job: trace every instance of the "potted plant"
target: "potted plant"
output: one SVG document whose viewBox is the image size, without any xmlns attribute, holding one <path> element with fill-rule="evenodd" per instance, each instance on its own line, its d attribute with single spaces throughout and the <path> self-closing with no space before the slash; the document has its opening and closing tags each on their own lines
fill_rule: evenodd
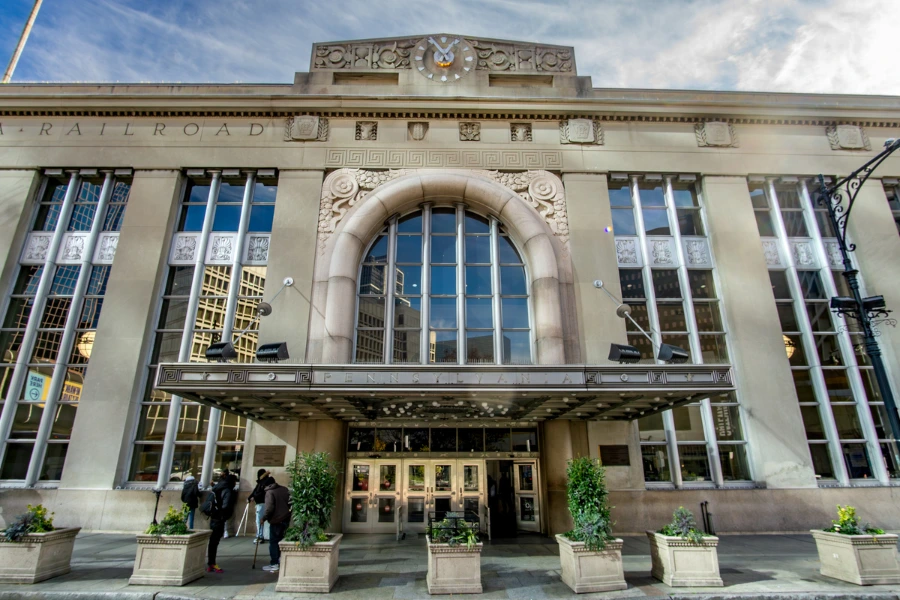
<svg viewBox="0 0 900 600">
<path fill-rule="evenodd" d="M 204 576 L 206 551 L 208 540 L 212 532 L 191 530 L 187 527 L 188 507 L 186 503 L 180 512 L 170 505 L 166 514 L 158 524 L 151 524 L 145 532 L 136 536 L 137 550 L 133 573 L 128 583 L 132 585 L 148 585 L 181 586 Z"/>
<path fill-rule="evenodd" d="M 463 512 L 448 512 L 442 521 L 429 523 L 426 539 L 428 558 L 427 574 L 426 579 L 429 594 L 447 594 L 482 593 L 483 589 L 481 581 L 481 553 L 483 545 L 478 539 L 478 531 L 476 526 L 466 521 Z"/>
<path fill-rule="evenodd" d="M 820 561 L 820 571 L 822 575 L 861 585 L 888 584 L 900 584 L 900 564 L 897 553 L 897 534 L 887 534 L 882 530 L 871 526 L 867 523 L 861 525 L 854 506 L 838 506 L 838 520 L 833 520 L 831 528 L 811 531 L 816 543 Z"/>
<path fill-rule="evenodd" d="M 18 516 L 0 535 L 0 583 L 34 583 L 69 573 L 71 569 L 70 564 L 75 538 L 81 528 L 56 528 L 53 524 L 53 513 L 48 513 L 46 508 L 39 504 L 35 506 L 28 505 L 26 513 Z"/>
<path fill-rule="evenodd" d="M 611 530 L 612 524 L 604 470 L 597 460 L 586 457 L 570 460 L 567 469 L 567 493 L 568 507 L 574 522 L 573 530 L 556 536 L 560 551 L 562 579 L 575 593 L 584 593 L 626 589 L 621 552 L 624 540 L 613 537 Z"/>
<path fill-rule="evenodd" d="M 289 486 L 292 517 L 284 539 L 279 545 L 282 553 L 278 581 L 275 588 L 277 592 L 329 592 L 338 579 L 339 546 L 342 534 L 326 533 L 323 528 L 330 525 L 332 512 L 334 507 L 338 473 L 337 464 L 331 461 L 327 452 L 302 453 L 286 467 L 291 480 Z"/>
<path fill-rule="evenodd" d="M 723 582 L 720 576 L 717 555 L 718 537 L 707 535 L 698 530 L 694 515 L 686 508 L 680 507 L 674 511 L 672 522 L 666 525 L 657 532 L 647 531 L 651 549 L 652 570 L 651 575 L 672 587 L 715 586 L 722 586 Z"/>
</svg>

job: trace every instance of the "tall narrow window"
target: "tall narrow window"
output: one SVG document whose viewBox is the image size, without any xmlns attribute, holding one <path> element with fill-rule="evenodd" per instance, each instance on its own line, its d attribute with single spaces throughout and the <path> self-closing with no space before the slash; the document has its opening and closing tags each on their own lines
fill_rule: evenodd
<svg viewBox="0 0 900 600">
<path fill-rule="evenodd" d="M 233 339 L 238 362 L 253 362 L 258 341 L 256 307 L 262 299 L 266 276 L 270 233 L 272 228 L 277 187 L 274 179 L 257 179 L 257 173 L 212 173 L 208 176 L 189 178 L 180 206 L 149 364 L 129 476 L 130 481 L 156 482 L 159 475 L 173 396 L 152 388 L 157 365 L 163 362 L 204 362 L 209 344 Z M 169 480 L 178 482 L 190 473 L 204 480 L 203 464 L 212 464 L 213 472 L 205 475 L 207 481 L 216 479 L 223 468 L 241 469 L 247 418 L 213 410 L 197 403 L 181 400 Z M 207 447 L 211 442 L 214 454 L 206 457 Z M 200 246 L 204 235 L 207 240 L 205 249 Z M 212 218 L 207 218 L 207 210 L 213 210 Z"/>
<path fill-rule="evenodd" d="M 0 376 L 2 380 L 3 411 L 14 411 L 9 429 L 1 433 L 6 444 L 0 479 L 26 480 L 28 486 L 39 480 L 57 480 L 61 478 L 66 454 L 89 364 L 114 256 L 131 186 L 129 178 L 91 171 L 82 175 L 73 172 L 67 180 L 48 178 L 38 203 L 32 229 L 20 258 L 19 271 L 10 294 L 10 302 L 0 330 Z M 58 249 L 55 255 L 49 255 L 55 244 Z"/>
<path fill-rule="evenodd" d="M 532 351 L 528 286 L 524 262 L 502 226 L 496 221 L 459 208 L 429 207 L 393 220 L 370 244 L 360 266 L 356 336 L 354 360 L 358 363 L 433 364 L 531 364 Z"/>
<path fill-rule="evenodd" d="M 836 295 L 851 295 L 841 274 L 842 266 L 834 257 L 837 241 L 825 208 L 814 204 L 815 185 L 794 177 L 750 183 L 751 197 L 755 210 L 765 218 L 758 218 L 787 357 L 790 364 L 815 474 L 820 480 L 835 479 L 842 483 L 852 480 L 898 477 L 896 454 L 884 435 L 880 400 L 855 322 L 834 316 L 829 309 L 830 298 Z"/>
<path fill-rule="evenodd" d="M 626 322 L 628 344 L 639 348 L 644 363 L 655 363 L 656 347 L 661 343 L 674 345 L 689 351 L 693 362 L 719 364 L 729 362 L 726 336 L 701 199 L 691 175 L 666 176 L 656 175 L 632 176 L 616 173 L 610 185 L 610 199 L 623 301 L 630 306 L 632 319 Z M 727 482 L 751 479 L 740 417 L 740 408 L 735 394 L 725 394 L 673 409 L 665 414 L 661 411 L 638 420 L 645 480 L 651 486 L 721 485 Z M 653 334 L 653 342 L 647 339 L 638 327 Z"/>
</svg>

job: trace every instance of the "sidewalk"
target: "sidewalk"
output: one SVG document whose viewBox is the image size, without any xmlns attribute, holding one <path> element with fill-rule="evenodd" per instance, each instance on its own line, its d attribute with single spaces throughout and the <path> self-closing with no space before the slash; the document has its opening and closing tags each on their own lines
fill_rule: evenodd
<svg viewBox="0 0 900 600">
<path fill-rule="evenodd" d="M 77 537 L 70 574 L 33 585 L 0 585 L 0 600 L 19 598 L 81 599 L 86 598 L 116 598 L 139 600 L 173 600 L 178 598 L 255 600 L 289 598 L 326 598 L 378 600 L 430 598 L 425 585 L 426 557 L 424 536 L 411 536 L 399 543 L 390 535 L 345 535 L 340 548 L 340 578 L 330 596 L 275 594 L 276 575 L 260 570 L 268 562 L 267 545 L 260 546 L 255 570 L 251 569 L 254 547 L 251 537 L 225 538 L 219 548 L 219 565 L 226 571 L 220 575 L 210 574 L 181 588 L 128 585 L 136 550 L 133 535 L 87 533 Z M 483 594 L 465 597 L 498 599 L 686 597 L 726 599 L 731 597 L 799 599 L 830 598 L 900 599 L 900 586 L 857 586 L 819 576 L 815 543 L 809 535 L 751 535 L 721 536 L 718 557 L 725 588 L 671 588 L 650 577 L 649 545 L 646 537 L 626 537 L 623 558 L 628 590 L 605 594 L 574 594 L 561 582 L 557 543 L 551 538 L 533 536 L 485 543 L 482 561 Z"/>
</svg>

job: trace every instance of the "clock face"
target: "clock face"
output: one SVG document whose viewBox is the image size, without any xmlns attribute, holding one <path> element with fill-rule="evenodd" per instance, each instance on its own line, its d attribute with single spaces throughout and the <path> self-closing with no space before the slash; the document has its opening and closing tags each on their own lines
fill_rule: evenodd
<svg viewBox="0 0 900 600">
<path fill-rule="evenodd" d="M 413 60 L 413 68 L 429 80 L 445 83 L 455 82 L 474 69 L 476 64 L 475 53 L 468 41 L 460 37 L 439 35 L 429 37 L 419 41 L 416 45 Z"/>
</svg>

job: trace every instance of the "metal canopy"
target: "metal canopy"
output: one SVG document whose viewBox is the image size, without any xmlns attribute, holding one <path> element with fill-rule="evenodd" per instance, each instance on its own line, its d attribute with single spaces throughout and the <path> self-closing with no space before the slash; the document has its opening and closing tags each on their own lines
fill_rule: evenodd
<svg viewBox="0 0 900 600">
<path fill-rule="evenodd" d="M 155 388 L 254 420 L 285 420 L 338 419 L 348 421 L 454 420 L 479 419 L 494 421 L 540 421 L 552 419 L 630 420 L 704 398 L 727 394 L 735 390 L 731 365 L 476 365 L 330 365 L 211 363 L 160 363 Z"/>
</svg>

